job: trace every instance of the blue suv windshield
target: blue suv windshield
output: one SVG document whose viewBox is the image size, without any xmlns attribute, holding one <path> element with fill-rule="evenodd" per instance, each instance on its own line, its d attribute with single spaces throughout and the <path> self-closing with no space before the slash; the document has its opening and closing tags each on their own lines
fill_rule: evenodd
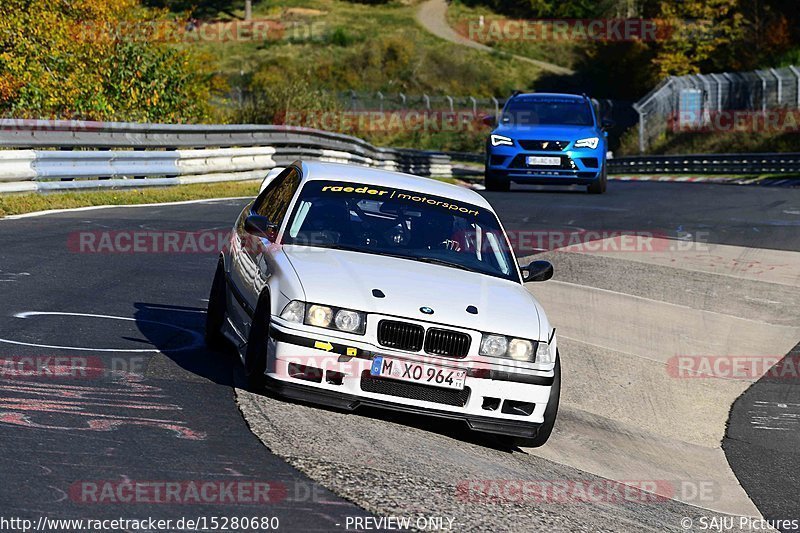
<svg viewBox="0 0 800 533">
<path fill-rule="evenodd" d="M 593 126 L 594 122 L 589 104 L 585 101 L 569 99 L 513 99 L 506 105 L 501 118 L 501 124 L 506 125 L 560 125 Z"/>
</svg>

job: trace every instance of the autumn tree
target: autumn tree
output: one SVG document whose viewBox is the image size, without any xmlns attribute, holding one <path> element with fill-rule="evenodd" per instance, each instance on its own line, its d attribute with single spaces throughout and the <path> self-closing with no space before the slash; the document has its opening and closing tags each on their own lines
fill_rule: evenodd
<svg viewBox="0 0 800 533">
<path fill-rule="evenodd" d="M 0 4 L 0 113 L 17 118 L 77 118 L 91 120 L 117 120 L 182 122 L 207 120 L 211 112 L 209 101 L 213 84 L 209 63 L 194 53 L 190 46 L 180 44 L 181 23 L 161 11 L 144 8 L 135 0 L 76 0 L 72 2 L 44 0 L 3 0 Z"/>
<path fill-rule="evenodd" d="M 659 21 L 667 30 L 668 36 L 663 42 L 657 43 L 657 51 L 654 62 L 661 76 L 690 74 L 700 72 L 703 65 L 711 61 L 714 56 L 741 37 L 743 29 L 743 16 L 737 9 L 737 0 L 686 0 L 682 2 L 664 1 L 660 3 Z"/>
</svg>

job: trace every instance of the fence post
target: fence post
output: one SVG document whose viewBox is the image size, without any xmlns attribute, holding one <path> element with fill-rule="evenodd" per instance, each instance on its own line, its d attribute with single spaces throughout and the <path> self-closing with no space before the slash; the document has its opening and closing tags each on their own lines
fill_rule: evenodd
<svg viewBox="0 0 800 533">
<path fill-rule="evenodd" d="M 782 80 L 775 68 L 770 68 L 770 71 L 777 80 L 777 102 L 779 108 L 782 101 Z"/>
<path fill-rule="evenodd" d="M 473 115 L 477 115 L 477 101 L 474 97 L 470 96 L 469 99 L 471 100 L 473 109 Z"/>
<path fill-rule="evenodd" d="M 493 101 L 495 109 L 495 120 L 499 121 L 499 102 L 496 97 L 491 97 L 492 102 Z M 800 76 L 798 79 L 800 80 Z"/>
<path fill-rule="evenodd" d="M 429 95 L 425 94 L 423 94 L 423 98 L 425 102 L 426 109 L 429 111 L 431 110 L 430 98 Z"/>
<path fill-rule="evenodd" d="M 761 81 L 762 89 L 762 113 L 765 113 L 767 108 L 767 81 L 766 77 L 756 70 L 755 73 Z"/>
<path fill-rule="evenodd" d="M 721 113 L 722 109 L 722 82 L 717 78 L 718 74 L 709 74 L 714 80 L 716 84 L 717 90 L 717 107 L 716 111 Z"/>
<path fill-rule="evenodd" d="M 639 141 L 639 153 L 644 154 L 646 148 L 645 135 L 645 113 L 639 105 L 634 104 L 633 106 L 634 110 L 638 113 L 639 117 L 638 131 Z"/>
<path fill-rule="evenodd" d="M 800 71 L 797 67 L 793 66 L 790 66 L 789 68 L 793 74 L 797 77 L 797 96 L 796 94 L 797 102 L 797 108 L 800 109 Z"/>
<path fill-rule="evenodd" d="M 452 112 L 454 111 L 454 107 L 453 100 L 452 96 L 446 95 L 445 98 L 447 99 L 449 103 L 450 111 Z"/>
<path fill-rule="evenodd" d="M 380 102 L 379 106 L 379 110 L 382 114 L 383 113 L 384 109 L 384 97 L 383 92 L 379 91 L 376 93 Z"/>
<path fill-rule="evenodd" d="M 703 97 L 701 101 L 701 117 L 703 124 L 708 124 L 710 121 L 710 115 L 708 107 L 711 107 L 706 105 L 706 94 L 710 102 L 711 98 L 712 98 L 711 94 L 710 83 L 707 82 L 706 76 L 698 73 L 697 77 L 700 81 L 702 85 L 703 89 Z"/>
</svg>

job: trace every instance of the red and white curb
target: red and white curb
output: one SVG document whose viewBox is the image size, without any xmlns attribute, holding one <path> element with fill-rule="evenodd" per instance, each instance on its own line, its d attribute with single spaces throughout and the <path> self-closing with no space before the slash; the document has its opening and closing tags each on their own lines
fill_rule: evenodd
<svg viewBox="0 0 800 533">
<path fill-rule="evenodd" d="M 785 186 L 800 186 L 800 179 L 791 177 L 782 178 L 778 177 L 745 176 L 725 175 L 642 175 L 615 175 L 609 176 L 609 180 L 616 181 L 635 181 L 658 182 L 678 182 L 715 183 L 739 185 L 762 185 Z"/>
</svg>

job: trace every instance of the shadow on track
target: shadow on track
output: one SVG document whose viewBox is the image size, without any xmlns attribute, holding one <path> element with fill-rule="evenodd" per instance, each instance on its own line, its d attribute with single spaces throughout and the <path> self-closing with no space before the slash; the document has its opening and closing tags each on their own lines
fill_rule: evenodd
<svg viewBox="0 0 800 533">
<path fill-rule="evenodd" d="M 140 331 L 150 344 L 183 369 L 218 384 L 230 386 L 234 386 L 233 370 L 235 361 L 232 356 L 213 351 L 206 347 L 203 340 L 206 310 L 202 308 L 150 303 L 135 303 L 134 318 Z"/>
</svg>

